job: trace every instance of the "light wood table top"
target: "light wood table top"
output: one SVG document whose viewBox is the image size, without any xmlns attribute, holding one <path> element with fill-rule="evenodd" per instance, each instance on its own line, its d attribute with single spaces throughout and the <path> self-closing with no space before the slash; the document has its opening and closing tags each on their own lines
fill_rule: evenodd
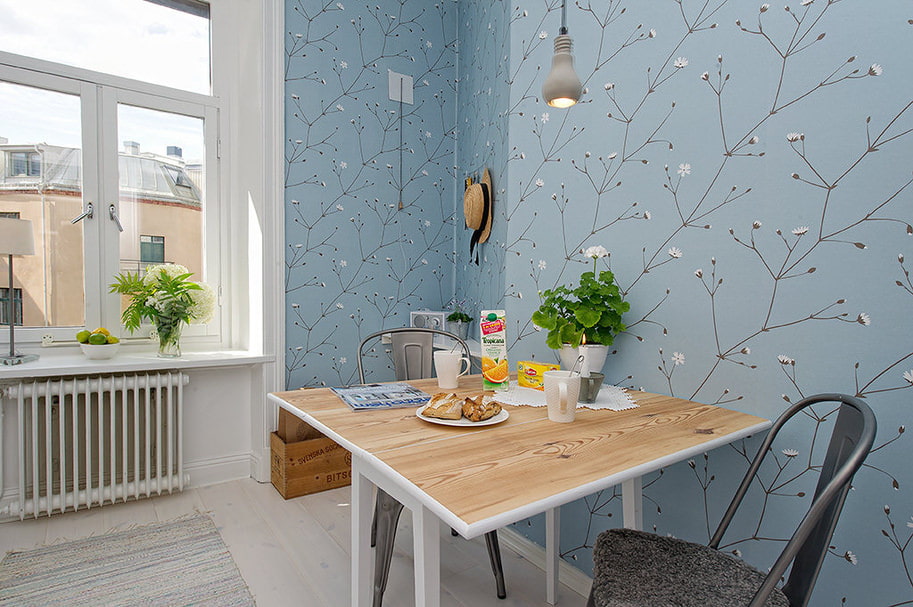
<svg viewBox="0 0 913 607">
<path fill-rule="evenodd" d="M 771 424 L 766 419 L 728 409 L 657 394 L 629 391 L 639 407 L 622 411 L 578 409 L 575 422 L 564 424 L 548 421 L 546 407 L 505 406 L 511 416 L 503 423 L 475 428 L 451 427 L 428 423 L 416 417 L 414 408 L 354 412 L 327 387 L 274 393 L 273 400 L 302 417 L 348 449 L 376 460 L 415 486 L 459 520 L 446 520 L 470 538 L 615 484 L 634 475 L 638 476 L 765 429 Z M 468 394 L 481 391 L 481 375 L 461 377 L 461 388 L 455 392 Z M 408 382 L 429 393 L 439 392 L 435 379 Z"/>
</svg>

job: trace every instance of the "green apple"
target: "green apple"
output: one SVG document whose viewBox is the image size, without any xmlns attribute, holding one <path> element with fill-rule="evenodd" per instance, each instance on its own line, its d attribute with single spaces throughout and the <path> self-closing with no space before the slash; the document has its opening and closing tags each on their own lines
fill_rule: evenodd
<svg viewBox="0 0 913 607">
<path fill-rule="evenodd" d="M 107 344 L 107 336 L 99 333 L 95 333 L 90 335 L 88 339 L 88 343 L 94 345 L 103 345 Z"/>
</svg>

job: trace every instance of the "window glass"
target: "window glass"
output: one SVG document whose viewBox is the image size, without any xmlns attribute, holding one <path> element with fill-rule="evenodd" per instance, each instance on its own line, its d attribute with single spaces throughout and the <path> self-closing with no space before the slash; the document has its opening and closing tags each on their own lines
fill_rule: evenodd
<svg viewBox="0 0 913 607">
<path fill-rule="evenodd" d="M 35 255 L 17 257 L 14 266 L 14 280 L 21 285 L 23 292 L 17 301 L 21 323 L 27 327 L 80 326 L 84 324 L 85 307 L 83 227 L 81 222 L 74 225 L 70 222 L 82 212 L 82 194 L 80 136 L 80 102 L 76 96 L 0 81 L 0 156 L 6 156 L 0 164 L 0 213 L 18 213 L 22 219 L 31 220 L 34 232 Z M 0 255 L 0 287 L 9 288 L 7 258 Z"/>
<path fill-rule="evenodd" d="M 124 230 L 120 238 L 121 270 L 136 271 L 137 262 L 153 261 L 152 246 L 156 245 L 164 262 L 164 240 L 169 242 L 168 261 L 186 266 L 194 275 L 193 280 L 205 280 L 203 240 L 205 204 L 204 192 L 192 179 L 190 172 L 204 173 L 204 120 L 167 112 L 118 104 L 118 133 L 124 145 L 119 155 L 120 176 L 119 213 Z"/>
<path fill-rule="evenodd" d="M 141 235 L 140 240 L 140 253 L 141 269 L 144 269 L 147 264 L 159 264 L 165 262 L 165 238 L 161 236 Z"/>
<path fill-rule="evenodd" d="M 13 314 L 16 326 L 21 326 L 23 322 L 22 293 L 22 288 L 14 288 Z M 5 287 L 0 288 L 0 325 L 9 325 L 9 315 L 8 308 L 9 288 Z"/>
<path fill-rule="evenodd" d="M 5 2 L 0 20 L 0 50 L 60 63 L 205 94 L 210 93 L 210 45 L 208 4 L 191 0 L 94 0 L 90 3 L 71 0 L 30 0 L 26 2 Z"/>
</svg>

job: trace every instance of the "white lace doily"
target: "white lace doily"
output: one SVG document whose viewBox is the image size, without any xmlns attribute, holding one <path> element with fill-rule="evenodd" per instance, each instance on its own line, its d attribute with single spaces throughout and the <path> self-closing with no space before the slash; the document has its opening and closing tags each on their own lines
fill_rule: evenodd
<svg viewBox="0 0 913 607">
<path fill-rule="evenodd" d="M 602 409 L 619 411 L 638 407 L 637 405 L 624 388 L 612 385 L 603 384 L 594 403 L 578 403 L 577 408 Z M 495 393 L 495 399 L 503 403 L 518 406 L 525 406 L 542 407 L 546 406 L 545 392 L 529 388 L 519 387 L 516 381 L 510 381 L 510 390 Z"/>
</svg>

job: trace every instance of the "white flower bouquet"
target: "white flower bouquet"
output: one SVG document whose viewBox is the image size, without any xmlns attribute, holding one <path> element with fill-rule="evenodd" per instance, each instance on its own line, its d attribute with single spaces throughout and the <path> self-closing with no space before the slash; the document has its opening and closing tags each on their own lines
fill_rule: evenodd
<svg viewBox="0 0 913 607">
<path fill-rule="evenodd" d="M 149 320 L 155 324 L 159 340 L 159 355 L 171 357 L 180 355 L 180 336 L 183 323 L 207 323 L 213 318 L 216 300 L 214 290 L 207 283 L 189 281 L 191 274 L 185 266 L 177 264 L 162 264 L 148 266 L 144 274 L 127 272 L 116 276 L 110 292 L 117 292 L 130 298 L 122 316 L 124 327 L 132 333 L 139 328 L 143 320 Z"/>
</svg>

